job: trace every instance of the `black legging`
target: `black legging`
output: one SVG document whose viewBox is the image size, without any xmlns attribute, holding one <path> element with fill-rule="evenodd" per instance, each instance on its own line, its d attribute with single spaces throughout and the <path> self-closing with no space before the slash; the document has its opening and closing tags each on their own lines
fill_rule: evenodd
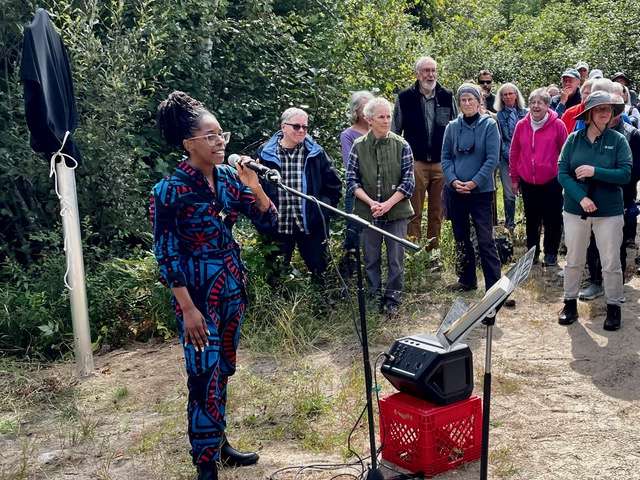
<svg viewBox="0 0 640 480">
<path fill-rule="evenodd" d="M 544 226 L 544 254 L 557 255 L 563 226 L 562 213 L 563 203 L 562 188 L 555 178 L 545 184 L 539 185 L 530 184 L 523 181 L 519 182 L 522 194 L 526 225 L 527 248 L 536 247 L 536 255 L 540 250 L 540 239 L 541 227 Z"/>
</svg>

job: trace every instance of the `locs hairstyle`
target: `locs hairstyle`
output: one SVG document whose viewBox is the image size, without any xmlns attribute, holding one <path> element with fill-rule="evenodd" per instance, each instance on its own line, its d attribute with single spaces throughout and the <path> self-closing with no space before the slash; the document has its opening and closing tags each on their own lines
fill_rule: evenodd
<svg viewBox="0 0 640 480">
<path fill-rule="evenodd" d="M 199 119 L 205 114 L 210 114 L 203 104 L 182 91 L 174 91 L 158 106 L 157 115 L 157 123 L 158 127 L 168 144 L 181 148 L 183 140 L 192 137 L 192 132 L 197 129 Z"/>
</svg>

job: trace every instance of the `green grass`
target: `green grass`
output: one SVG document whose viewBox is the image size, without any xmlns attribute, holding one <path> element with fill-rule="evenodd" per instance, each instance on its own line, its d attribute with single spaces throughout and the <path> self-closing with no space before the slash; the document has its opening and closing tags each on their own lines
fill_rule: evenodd
<svg viewBox="0 0 640 480">
<path fill-rule="evenodd" d="M 121 402 L 126 399 L 129 395 L 129 391 L 127 387 L 125 386 L 119 386 L 114 390 L 113 395 L 113 403 L 116 404 Z"/>
<path fill-rule="evenodd" d="M 347 449 L 347 438 L 364 405 L 364 385 L 361 355 L 354 324 L 359 322 L 354 279 L 349 282 L 351 297 L 343 298 L 334 266 L 330 268 L 325 288 L 316 287 L 306 278 L 290 278 L 273 289 L 259 276 L 252 277 L 251 299 L 242 333 L 241 346 L 248 351 L 249 362 L 240 362 L 238 371 L 228 386 L 228 431 L 233 443 L 241 449 L 255 449 L 260 443 L 274 441 L 293 442 L 307 451 L 338 454 L 346 459 L 353 457 Z M 168 390 L 167 394 L 148 405 L 133 384 L 114 379 L 96 390 L 86 390 L 71 377 L 65 378 L 49 370 L 46 364 L 0 360 L 0 435 L 18 437 L 24 442 L 22 458 L 12 464 L 11 474 L 0 471 L 0 480 L 27 478 L 34 474 L 30 459 L 39 446 L 22 431 L 20 419 L 27 418 L 36 422 L 47 416 L 56 420 L 52 437 L 56 447 L 84 451 L 99 445 L 102 453 L 93 473 L 95 478 L 108 480 L 114 463 L 124 454 L 140 464 L 151 464 L 157 478 L 190 478 L 193 471 L 186 453 L 185 422 L 186 389 L 180 384 Z M 455 249 L 449 222 L 444 222 L 440 250 L 437 255 L 424 250 L 405 256 L 405 293 L 400 319 L 393 322 L 378 314 L 375 302 L 368 302 L 367 324 L 371 345 L 387 346 L 402 333 L 407 323 L 434 326 L 455 295 L 445 292 L 444 286 L 455 279 L 453 261 Z M 509 451 L 493 452 L 496 457 L 498 477 L 503 478 L 516 474 Z M 521 385 L 509 377 L 495 377 L 496 390 L 505 396 L 518 393 Z M 362 452 L 368 449 L 366 430 L 361 422 L 350 440 L 356 451 Z M 333 237 L 330 246 L 335 263 L 340 260 L 342 238 Z M 152 420 L 141 425 L 131 412 L 146 412 Z M 293 265 L 304 272 L 302 260 L 296 255 Z M 120 443 L 121 438 L 133 439 L 128 443 Z M 112 429 L 106 435 L 103 427 Z"/>
<path fill-rule="evenodd" d="M 519 470 L 514 464 L 513 453 L 509 447 L 503 446 L 490 451 L 489 456 L 489 462 L 494 468 L 493 473 L 499 478 L 510 478 L 518 474 Z"/>
<path fill-rule="evenodd" d="M 0 418 L 0 435 L 14 436 L 18 433 L 19 429 L 19 424 L 17 420 L 12 418 Z"/>
</svg>

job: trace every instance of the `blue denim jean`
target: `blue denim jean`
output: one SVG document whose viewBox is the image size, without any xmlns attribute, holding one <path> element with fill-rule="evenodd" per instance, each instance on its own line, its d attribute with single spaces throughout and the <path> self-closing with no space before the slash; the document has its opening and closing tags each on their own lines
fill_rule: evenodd
<svg viewBox="0 0 640 480">
<path fill-rule="evenodd" d="M 351 251 L 355 250 L 356 246 L 358 245 L 360 234 L 361 229 L 360 225 L 351 222 L 347 222 L 346 227 L 345 237 L 343 247 L 345 251 Z M 353 193 L 347 191 L 345 195 L 345 213 L 351 214 L 353 211 L 355 200 Z"/>
</svg>

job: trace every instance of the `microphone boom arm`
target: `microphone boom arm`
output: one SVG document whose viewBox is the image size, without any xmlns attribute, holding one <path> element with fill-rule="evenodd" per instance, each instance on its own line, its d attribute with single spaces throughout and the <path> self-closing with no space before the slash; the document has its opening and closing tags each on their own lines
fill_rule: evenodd
<svg viewBox="0 0 640 480">
<path fill-rule="evenodd" d="M 276 184 L 279 188 L 301 198 L 311 201 L 325 209 L 345 218 L 347 220 L 375 231 L 384 236 L 391 238 L 402 245 L 406 250 L 419 251 L 421 247 L 405 239 L 393 235 L 370 222 L 354 214 L 348 214 L 341 210 L 323 202 L 312 196 L 305 194 L 282 183 L 279 172 L 272 170 L 261 177 L 271 182 Z M 271 171 L 276 173 L 277 179 L 267 178 Z"/>
</svg>

